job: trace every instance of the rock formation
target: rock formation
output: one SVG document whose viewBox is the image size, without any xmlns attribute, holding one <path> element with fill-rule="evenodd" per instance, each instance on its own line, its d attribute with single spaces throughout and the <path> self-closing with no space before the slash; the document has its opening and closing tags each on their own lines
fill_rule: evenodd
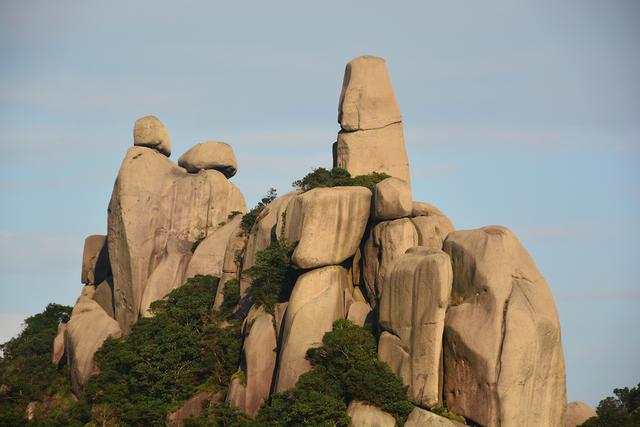
<svg viewBox="0 0 640 427">
<path fill-rule="evenodd" d="M 598 415 L 590 406 L 583 402 L 578 401 L 574 401 L 567 404 L 566 408 L 565 417 L 565 427 L 578 427 L 589 419 Z"/>
<path fill-rule="evenodd" d="M 338 120 L 342 128 L 334 148 L 334 165 L 347 170 L 354 176 L 367 174 L 373 172 L 386 173 L 410 183 L 408 159 L 404 144 L 403 129 L 400 111 L 388 75 L 385 62 L 382 58 L 370 56 L 361 56 L 348 63 L 345 70 L 342 92 L 340 98 Z"/>
<path fill-rule="evenodd" d="M 339 107 L 340 134 L 333 148 L 334 164 L 356 175 L 378 172 L 390 175 L 372 189 L 357 186 L 291 191 L 248 215 L 243 193 L 229 180 L 239 169 L 232 147 L 222 142 L 199 143 L 181 156 L 177 165 L 169 159 L 171 147 L 168 131 L 154 115 L 141 118 L 134 125 L 134 146 L 128 150 L 120 168 L 109 205 L 107 236 L 91 235 L 85 241 L 81 277 L 83 287 L 68 324 L 61 323 L 53 345 L 53 364 L 67 354 L 75 395 L 81 394 L 88 377 L 97 371 L 92 357 L 107 337 L 125 336 L 140 317 L 153 315 L 149 306 L 195 275 L 210 275 L 219 278 L 213 309 L 233 314 L 233 325 L 242 325 L 242 351 L 227 391 L 225 400 L 253 418 L 274 393 L 290 390 L 311 366 L 305 355 L 309 349 L 320 345 L 336 319 L 346 319 L 376 332 L 378 357 L 407 385 L 407 397 L 415 406 L 405 426 L 454 426 L 459 424 L 430 411 L 443 406 L 480 426 L 563 426 L 565 411 L 565 375 L 558 317 L 550 290 L 528 254 L 510 230 L 495 226 L 458 232 L 445 214 L 430 204 L 413 201 L 402 120 L 383 59 L 367 56 L 354 59 L 346 67 Z M 295 281 L 289 297 L 266 306 L 251 291 L 251 272 L 261 251 L 285 241 L 292 249 L 289 271 Z M 352 426 L 395 426 L 396 418 L 374 406 L 353 399 L 348 406 Z M 203 390 L 167 419 L 177 426 L 214 394 Z M 234 308 L 224 303 L 225 285 L 237 280 L 241 300 Z M 572 426 L 591 413 L 576 403 L 567 408 L 567 423 Z"/>
</svg>

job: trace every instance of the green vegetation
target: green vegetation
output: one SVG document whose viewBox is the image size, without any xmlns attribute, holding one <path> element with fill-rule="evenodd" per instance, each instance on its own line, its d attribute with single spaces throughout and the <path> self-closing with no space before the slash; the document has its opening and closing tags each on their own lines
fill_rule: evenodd
<svg viewBox="0 0 640 427">
<path fill-rule="evenodd" d="M 224 300 L 223 298 L 222 309 L 226 311 L 232 311 L 236 307 L 240 300 L 240 283 L 238 279 L 233 279 L 225 282 L 223 292 Z"/>
<path fill-rule="evenodd" d="M 635 387 L 630 389 L 626 387 L 613 389 L 615 397 L 610 396 L 600 401 L 596 410 L 597 417 L 593 417 L 582 424 L 582 427 L 635 427 L 640 426 L 640 383 Z"/>
<path fill-rule="evenodd" d="M 274 304 L 288 300 L 290 294 L 298 274 L 296 271 L 291 268 L 291 255 L 293 251 L 293 247 L 288 244 L 284 238 L 282 238 L 272 243 L 269 247 L 262 251 L 257 252 L 255 264 L 250 268 L 244 272 L 251 280 L 252 284 L 249 291 L 254 303 L 258 305 L 264 306 L 267 311 L 272 313 Z"/>
<path fill-rule="evenodd" d="M 370 403 L 392 414 L 402 426 L 413 407 L 406 397 L 406 388 L 398 377 L 393 374 L 388 366 L 377 359 L 375 338 L 370 332 L 346 320 L 337 320 L 333 326 L 333 331 L 324 335 L 322 347 L 310 349 L 306 355 L 313 367 L 311 371 L 302 375 L 295 388 L 272 396 L 260 410 L 257 420 L 261 425 L 280 426 L 313 425 L 325 425 L 346 426 L 350 422 L 346 412 L 346 404 L 354 399 Z"/>
<path fill-rule="evenodd" d="M 210 276 L 195 276 L 173 291 L 163 300 L 154 302 L 151 307 L 154 317 L 141 319 L 134 324 L 130 334 L 120 339 L 107 339 L 95 356 L 95 360 L 101 372 L 89 381 L 85 389 L 87 401 L 111 416 L 111 421 L 132 426 L 163 425 L 166 414 L 201 389 L 220 389 L 225 387 L 237 366 L 241 345 L 239 325 L 232 323 L 225 327 L 221 326 L 223 319 L 220 314 L 211 310 L 219 280 Z"/>
<path fill-rule="evenodd" d="M 191 249 L 191 253 L 195 253 L 195 252 L 197 248 L 202 242 L 205 238 L 205 237 L 203 234 L 196 239 L 192 245 Z"/>
<path fill-rule="evenodd" d="M 293 182 L 293 186 L 303 191 L 308 191 L 314 188 L 325 187 L 348 186 L 364 186 L 372 191 L 377 183 L 389 177 L 387 174 L 374 172 L 370 174 L 352 177 L 348 171 L 340 168 L 334 168 L 330 170 L 323 168 L 317 168 L 301 179 Z"/>
<path fill-rule="evenodd" d="M 241 223 L 241 227 L 243 231 L 247 234 L 250 232 L 258 217 L 264 208 L 270 203 L 277 198 L 277 192 L 275 188 L 270 188 L 266 195 L 262 198 L 260 202 L 246 214 L 242 218 Z"/>
<path fill-rule="evenodd" d="M 431 409 L 431 413 L 432 412 L 438 415 L 452 420 L 463 424 L 466 424 L 466 419 L 462 416 L 449 411 L 446 407 L 438 407 Z"/>
<path fill-rule="evenodd" d="M 199 417 L 186 418 L 184 427 L 258 427 L 255 422 L 246 415 L 240 410 L 232 406 L 222 403 L 217 402 L 210 405 L 203 405 L 203 411 Z"/>
<path fill-rule="evenodd" d="M 25 410 L 30 401 L 47 402 L 47 411 L 40 404 L 36 410 L 36 417 L 40 418 L 49 414 L 59 423 L 53 425 L 64 425 L 66 420 L 62 417 L 63 408 L 74 406 L 70 393 L 70 386 L 68 378 L 68 370 L 66 366 L 59 369 L 52 364 L 52 342 L 57 333 L 57 326 L 60 321 L 67 321 L 71 312 L 71 307 L 50 303 L 43 312 L 27 318 L 24 323 L 25 327 L 18 336 L 0 345 L 1 354 L 0 359 L 0 425 L 26 425 Z M 67 425 L 74 425 L 71 421 Z"/>
</svg>

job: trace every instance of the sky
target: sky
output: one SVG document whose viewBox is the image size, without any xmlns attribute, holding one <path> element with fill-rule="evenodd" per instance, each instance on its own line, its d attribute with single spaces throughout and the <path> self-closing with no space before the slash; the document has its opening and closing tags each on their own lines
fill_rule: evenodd
<svg viewBox="0 0 640 427">
<path fill-rule="evenodd" d="M 159 117 L 170 131 L 175 159 L 196 143 L 214 139 L 232 144 L 240 167 L 234 179 L 251 207 L 273 186 L 282 194 L 314 167 L 331 167 L 331 146 L 338 130 L 337 107 L 345 63 L 365 53 L 385 57 L 403 117 L 415 199 L 436 205 L 450 217 L 458 230 L 493 224 L 506 225 L 516 233 L 549 283 L 559 311 L 567 370 L 568 398 L 595 405 L 615 388 L 640 383 L 640 280 L 640 220 L 640 4 L 635 1 L 407 1 L 237 2 L 189 1 L 48 1 L 0 0 L 0 154 L 6 160 L 0 171 L 0 343 L 18 332 L 23 318 L 43 310 L 49 301 L 72 305 L 79 293 L 82 249 L 85 236 L 106 233 L 107 207 L 120 163 L 131 143 L 134 120 L 150 113 Z"/>
</svg>

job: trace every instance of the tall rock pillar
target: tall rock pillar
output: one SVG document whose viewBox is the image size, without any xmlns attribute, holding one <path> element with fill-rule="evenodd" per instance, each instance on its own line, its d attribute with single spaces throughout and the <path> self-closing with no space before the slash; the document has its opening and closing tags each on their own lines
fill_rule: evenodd
<svg viewBox="0 0 640 427">
<path fill-rule="evenodd" d="M 410 177 L 407 153 L 404 144 L 402 120 L 400 112 L 387 71 L 384 59 L 372 56 L 360 56 L 347 64 L 339 104 L 338 120 L 341 127 L 337 141 L 334 145 L 333 156 L 334 167 L 346 169 L 353 176 L 368 174 L 374 172 L 385 173 L 410 183 Z"/>
</svg>

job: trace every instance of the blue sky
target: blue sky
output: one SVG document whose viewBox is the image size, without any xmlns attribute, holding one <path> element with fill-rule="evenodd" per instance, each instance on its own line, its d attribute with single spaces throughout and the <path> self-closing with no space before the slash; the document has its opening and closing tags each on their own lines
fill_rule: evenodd
<svg viewBox="0 0 640 427">
<path fill-rule="evenodd" d="M 173 139 L 174 159 L 192 145 L 205 140 L 224 140 L 234 147 L 240 166 L 234 179 L 251 207 L 271 185 L 286 193 L 292 182 L 316 166 L 331 166 L 331 146 L 337 131 L 337 105 L 345 63 L 356 55 L 371 54 L 385 57 L 404 119 L 415 199 L 433 203 L 447 213 L 459 230 L 500 223 L 514 229 L 536 261 L 555 295 L 561 320 L 570 400 L 583 400 L 593 405 L 617 387 L 640 383 L 640 340 L 636 329 L 640 321 L 639 249 L 640 231 L 640 6 L 634 1 L 381 2 L 377 1 L 267 2 L 137 2 L 5 1 L 0 2 L 0 149 L 5 162 L 0 171 L 0 341 L 15 333 L 23 317 L 41 311 L 48 302 L 73 303 L 79 291 L 82 244 L 86 235 L 106 232 L 106 210 L 118 166 L 132 141 L 132 123 L 142 115 L 155 114 L 165 123 Z"/>
</svg>

